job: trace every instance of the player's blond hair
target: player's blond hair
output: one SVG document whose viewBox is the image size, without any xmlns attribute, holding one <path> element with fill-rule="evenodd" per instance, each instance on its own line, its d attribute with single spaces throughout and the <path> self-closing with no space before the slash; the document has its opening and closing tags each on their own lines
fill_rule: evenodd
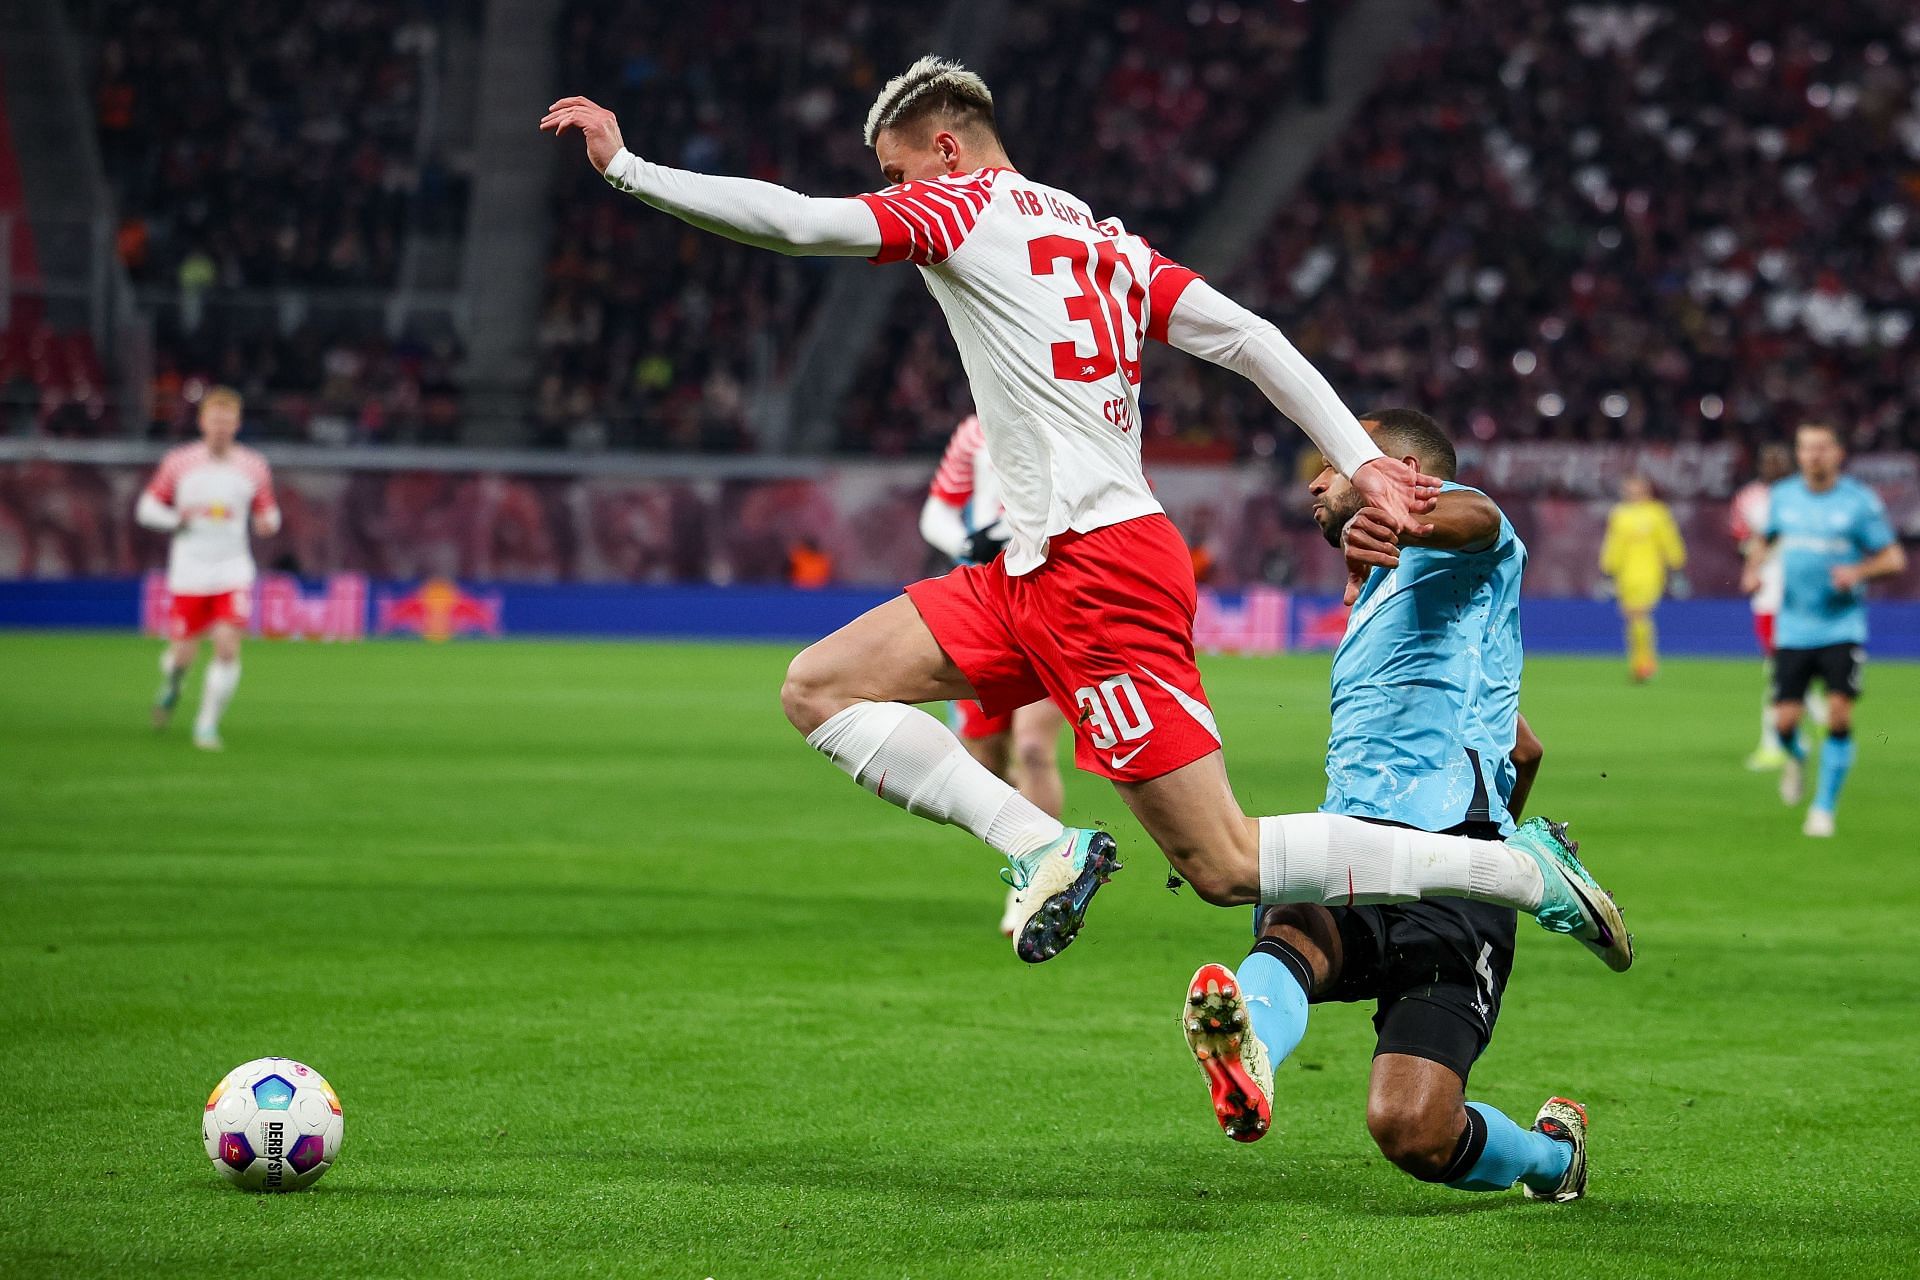
<svg viewBox="0 0 1920 1280">
<path fill-rule="evenodd" d="M 209 408 L 221 406 L 231 407 L 236 413 L 242 411 L 244 403 L 243 397 L 239 391 L 227 385 L 215 385 L 206 391 L 200 400 L 200 409 L 204 411 Z"/>
<path fill-rule="evenodd" d="M 880 132 L 940 111 L 957 114 L 975 114 L 983 118 L 988 128 L 994 130 L 993 97 L 982 78 L 959 62 L 928 54 L 911 65 L 905 72 L 888 81 L 874 102 L 865 121 L 864 144 L 871 147 Z"/>
</svg>

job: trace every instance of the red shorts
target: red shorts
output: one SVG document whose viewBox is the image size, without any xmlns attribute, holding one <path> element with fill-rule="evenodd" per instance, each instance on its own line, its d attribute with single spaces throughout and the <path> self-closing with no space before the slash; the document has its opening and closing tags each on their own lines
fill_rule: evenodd
<svg viewBox="0 0 1920 1280">
<path fill-rule="evenodd" d="M 1771 613 L 1755 613 L 1753 617 L 1755 633 L 1765 656 L 1771 657 L 1774 651 L 1775 615 Z"/>
<path fill-rule="evenodd" d="M 244 629 L 250 617 L 251 590 L 241 589 L 212 595 L 175 595 L 171 597 L 169 633 L 173 640 L 188 640 L 197 638 L 216 623 L 228 623 Z"/>
<path fill-rule="evenodd" d="M 1192 634 L 1197 595 L 1190 552 L 1171 520 L 1157 513 L 1084 534 L 1065 533 L 1050 539 L 1049 560 L 1029 574 L 1011 578 L 1003 571 L 1004 557 L 910 585 L 906 591 L 943 650 L 967 678 L 987 715 L 1001 715 L 1046 697 L 1073 723 L 1078 767 L 1120 781 L 1140 782 L 1163 776 L 1220 748 L 1220 741 L 1196 665 Z"/>
<path fill-rule="evenodd" d="M 969 740 L 979 740 L 1009 733 L 1012 726 L 1012 712 L 990 716 L 976 700 L 955 700 L 952 704 L 959 737 Z"/>
</svg>

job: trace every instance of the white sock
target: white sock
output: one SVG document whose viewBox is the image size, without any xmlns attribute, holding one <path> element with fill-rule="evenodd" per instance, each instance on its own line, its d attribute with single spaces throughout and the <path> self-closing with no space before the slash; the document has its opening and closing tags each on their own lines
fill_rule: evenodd
<svg viewBox="0 0 1920 1280">
<path fill-rule="evenodd" d="M 240 661 L 215 658 L 209 663 L 204 680 L 201 699 L 195 725 L 196 734 L 216 734 L 221 719 L 239 683 L 241 668 Z"/>
<path fill-rule="evenodd" d="M 1396 903 L 1437 896 L 1465 897 L 1531 912 L 1539 909 L 1544 888 L 1537 865 L 1528 856 L 1500 842 L 1429 833 L 1371 823 L 1345 816 L 1316 813 L 1259 818 L 1261 903 L 1314 902 L 1330 906 Z"/>
<path fill-rule="evenodd" d="M 1059 838 L 1066 828 L 969 755 L 960 740 L 935 718 L 917 708 L 900 703 L 856 702 L 822 723 L 806 740 L 867 790 L 916 815 L 940 823 L 960 826 L 1006 856 L 1024 855 Z"/>
</svg>

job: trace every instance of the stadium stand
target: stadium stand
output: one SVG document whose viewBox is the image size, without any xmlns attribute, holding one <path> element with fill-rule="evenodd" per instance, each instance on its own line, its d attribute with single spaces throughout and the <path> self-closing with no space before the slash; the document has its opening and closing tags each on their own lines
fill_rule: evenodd
<svg viewBox="0 0 1920 1280">
<path fill-rule="evenodd" d="M 554 248 L 539 335 L 540 369 L 534 412 L 537 442 L 727 452 L 752 449 L 745 402 L 751 386 L 789 354 L 817 295 L 821 265 L 730 246 L 663 218 L 640 216 L 610 196 L 598 177 L 570 155 L 554 189 Z M 691 24 L 679 10 L 639 0 L 610 5 L 574 0 L 562 10 L 560 83 L 599 97 L 622 117 L 631 144 L 670 164 L 773 180 L 813 194 L 872 190 L 880 184 L 858 132 L 866 107 L 884 80 L 922 50 L 925 16 L 915 8 L 836 1 L 802 8 L 776 0 L 737 0 L 706 6 L 705 21 Z"/>
<path fill-rule="evenodd" d="M 1842 424 L 1857 451 L 1920 446 L 1920 366 L 1909 356 L 1920 267 L 1920 18 L 1898 0 L 1867 0 L 1815 10 L 1778 0 L 1674 6 L 1549 3 L 1545 0 L 1449 0 L 1429 37 L 1388 71 L 1367 110 L 1318 166 L 1269 231 L 1266 250 L 1233 281 L 1242 298 L 1273 316 L 1352 400 L 1417 403 L 1485 439 L 1756 441 L 1810 416 Z M 1221 381 L 1210 392 L 1232 401 L 1206 415 L 1244 453 L 1263 445 L 1263 406 Z"/>
<path fill-rule="evenodd" d="M 255 399 L 257 429 L 267 435 L 329 440 L 432 437 L 430 418 L 446 412 L 454 353 L 447 342 L 388 339 L 381 304 L 400 276 L 407 236 L 418 230 L 457 233 L 466 213 L 466 181 L 441 155 L 421 125 L 446 23 L 474 21 L 472 7 L 427 0 L 337 0 L 317 5 L 278 0 L 236 8 L 213 0 L 92 0 L 72 7 L 91 38 L 96 119 L 103 159 L 119 205 L 116 251 L 154 317 L 153 430 L 167 434 L 191 409 L 176 393 L 213 380 L 231 381 Z M 358 306 L 334 303 L 348 289 Z"/>
</svg>

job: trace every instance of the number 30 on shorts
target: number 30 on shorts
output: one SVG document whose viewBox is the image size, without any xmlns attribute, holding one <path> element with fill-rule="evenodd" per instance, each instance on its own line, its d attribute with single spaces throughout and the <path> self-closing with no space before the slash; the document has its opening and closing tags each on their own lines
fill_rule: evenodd
<svg viewBox="0 0 1920 1280">
<path fill-rule="evenodd" d="M 1092 746 L 1101 750 L 1109 749 L 1121 741 L 1134 741 L 1152 732 L 1153 724 L 1129 674 L 1122 674 L 1103 681 L 1097 686 L 1087 686 L 1075 691 L 1074 698 L 1081 711 L 1080 720 L 1092 728 Z"/>
</svg>

